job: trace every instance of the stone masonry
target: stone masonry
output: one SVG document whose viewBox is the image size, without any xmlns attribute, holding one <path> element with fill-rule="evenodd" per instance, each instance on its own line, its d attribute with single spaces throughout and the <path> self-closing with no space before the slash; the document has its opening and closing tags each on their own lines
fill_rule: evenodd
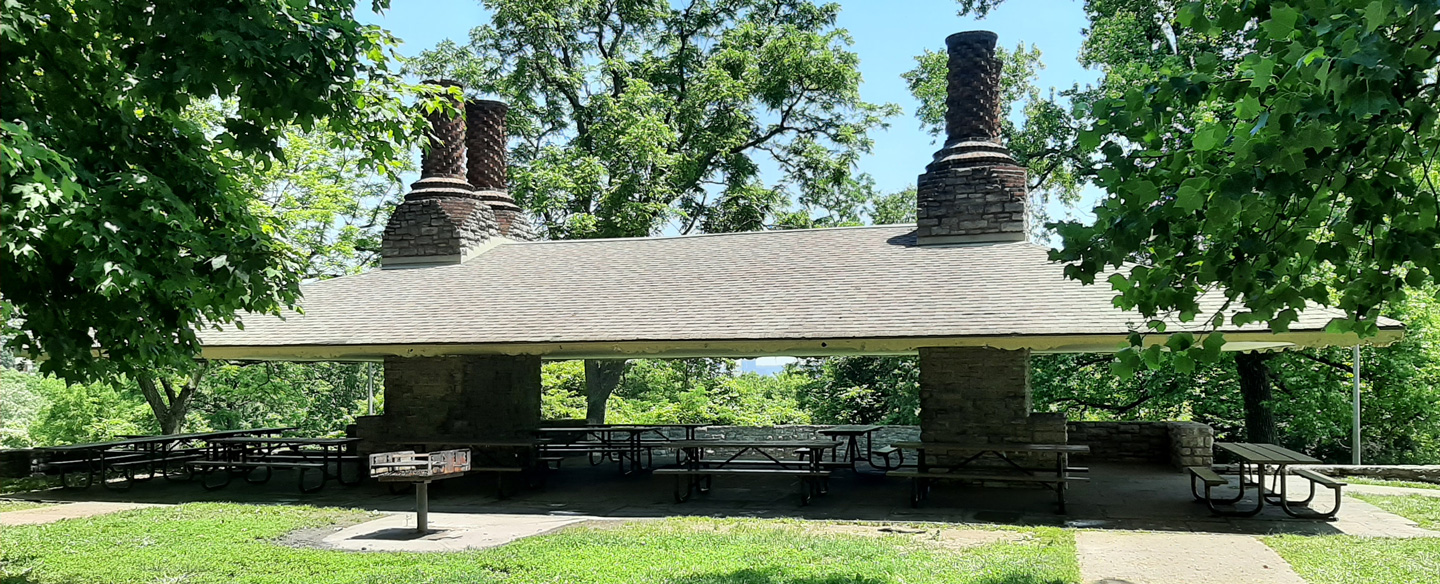
<svg viewBox="0 0 1440 584">
<path fill-rule="evenodd" d="M 1028 350 L 1013 351 L 979 347 L 920 348 L 920 396 L 921 440 L 927 442 L 1002 443 L 1066 443 L 1067 438 L 1064 414 L 1031 412 L 1030 355 Z"/>
<path fill-rule="evenodd" d="M 469 253 L 500 233 L 499 225 L 493 212 L 467 180 L 466 143 L 467 130 L 463 104 L 456 101 L 452 113 L 440 110 L 427 114 L 431 132 L 429 145 L 422 156 L 422 175 L 388 221 L 383 235 L 381 249 L 382 265 L 389 267 L 401 265 L 457 263 L 463 261 Z M 459 87 L 450 81 L 432 81 L 428 83 L 445 87 Z"/>
<path fill-rule="evenodd" d="M 946 142 L 917 181 L 917 236 L 919 245 L 1024 241 L 1029 231 L 1027 205 L 1027 173 L 1001 144 L 1001 102 L 999 86 L 1001 64 L 995 55 L 996 34 L 986 31 L 971 31 L 954 34 L 946 39 L 948 59 L 947 85 Z"/>
<path fill-rule="evenodd" d="M 436 357 L 389 357 L 384 361 L 385 409 L 379 421 L 361 420 L 356 431 L 370 443 L 403 446 L 405 440 L 480 440 L 526 438 L 539 426 L 541 386 L 539 356 L 464 355 Z"/>
</svg>

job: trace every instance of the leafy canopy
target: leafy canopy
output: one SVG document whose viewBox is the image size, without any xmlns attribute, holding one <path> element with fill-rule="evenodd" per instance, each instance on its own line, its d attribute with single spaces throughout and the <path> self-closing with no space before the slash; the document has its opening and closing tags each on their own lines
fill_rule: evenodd
<svg viewBox="0 0 1440 584">
<path fill-rule="evenodd" d="M 218 2 L 111 0 L 37 0 L 6 5 L 0 36 L 5 61 L 0 87 L 0 195 L 0 224 L 0 269 L 5 275 L 1 318 L 18 327 L 10 347 L 47 358 L 39 366 L 73 381 L 110 377 L 159 368 L 186 369 L 197 350 L 196 327 L 236 321 L 237 311 L 267 313 L 294 302 L 298 294 L 298 264 L 251 209 L 253 196 L 236 177 L 280 159 L 283 128 L 328 129 L 362 153 L 361 162 L 384 169 L 423 128 L 396 96 L 405 88 L 391 69 L 393 38 L 383 30 L 355 22 L 353 1 L 237 0 Z M 235 110 L 218 121 L 219 132 L 186 115 L 192 106 L 219 101 L 233 102 Z"/>
<path fill-rule="evenodd" d="M 865 103 L 859 96 L 858 56 L 848 50 L 849 34 L 834 26 L 840 6 L 801 0 L 696 0 L 674 3 L 658 0 L 486 0 L 493 22 L 474 29 L 466 47 L 446 41 L 418 58 L 417 73 L 456 79 L 475 91 L 497 95 L 510 102 L 509 131 L 517 139 L 511 154 L 511 193 L 539 219 L 545 235 L 553 239 L 646 236 L 671 225 L 680 233 L 746 231 L 776 226 L 824 224 L 857 223 L 874 192 L 869 178 L 853 171 L 857 158 L 871 147 L 868 133 L 897 111 L 895 106 Z M 768 166 L 778 169 L 778 180 L 764 181 L 761 170 Z"/>
<path fill-rule="evenodd" d="M 1066 274 L 1089 284 L 1103 271 L 1134 261 L 1142 266 L 1108 278 L 1119 292 L 1117 304 L 1152 318 L 1171 315 L 1215 327 L 1260 322 L 1282 332 L 1309 303 L 1341 307 L 1349 318 L 1331 324 L 1331 331 L 1374 335 L 1382 306 L 1403 300 L 1407 289 L 1433 282 L 1440 265 L 1437 195 L 1432 165 L 1440 140 L 1436 127 L 1440 16 L 1432 3 L 1403 0 L 1301 1 L 1294 2 L 1240 1 L 1180 4 L 1170 20 L 1158 3 L 1148 3 L 1162 19 L 1147 26 L 1143 6 L 1124 33 L 1112 36 L 1112 52 L 1136 49 L 1135 37 L 1151 36 L 1149 57 L 1107 70 L 1107 94 L 1093 106 L 1093 124 L 1079 135 L 1080 146 L 1101 153 L 1095 180 L 1109 195 L 1095 209 L 1095 223 L 1064 222 L 1055 226 L 1065 245 L 1051 257 L 1069 263 Z M 1213 358 L 1219 343 L 1194 344 L 1188 333 L 1171 337 L 1170 348 L 1186 354 L 1175 366 L 1189 368 L 1192 358 Z M 1226 309 L 1202 313 L 1199 298 L 1223 293 Z M 1141 357 L 1129 351 L 1123 357 L 1133 367 Z M 1143 355 L 1148 362 L 1160 354 L 1158 345 Z M 1111 10 L 1121 3 L 1095 1 Z"/>
</svg>

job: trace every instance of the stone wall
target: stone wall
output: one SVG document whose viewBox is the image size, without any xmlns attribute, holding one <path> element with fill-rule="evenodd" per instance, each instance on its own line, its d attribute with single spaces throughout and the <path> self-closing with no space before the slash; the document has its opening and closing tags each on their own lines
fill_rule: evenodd
<svg viewBox="0 0 1440 584">
<path fill-rule="evenodd" d="M 531 436 L 540 422 L 540 359 L 536 356 L 448 356 L 444 357 L 409 358 L 391 357 L 385 360 L 385 411 L 378 424 L 368 417 L 357 421 L 356 435 L 376 445 L 395 444 L 409 440 L 446 440 L 512 439 Z"/>
<path fill-rule="evenodd" d="M 1146 464 L 1164 464 L 1179 467 L 1209 464 L 1213 433 L 1207 425 L 1188 422 L 1069 422 L 1069 444 L 1090 445 L 1093 454 L 1073 457 L 1071 462 L 1110 462 Z M 717 425 L 697 429 L 696 437 L 702 439 L 756 441 L 825 439 L 816 432 L 831 425 L 789 425 L 762 427 Z M 896 442 L 912 442 L 921 440 L 921 427 L 909 425 L 888 425 L 874 433 L 875 446 L 879 447 Z M 663 430 L 672 439 L 684 438 L 684 430 L 677 428 Z M 564 425 L 567 421 L 546 421 L 545 425 Z M 912 452 L 907 454 L 906 463 L 914 463 Z M 1183 461 L 1178 452 L 1190 452 Z M 583 425 L 583 421 L 575 420 L 576 424 Z"/>
</svg>

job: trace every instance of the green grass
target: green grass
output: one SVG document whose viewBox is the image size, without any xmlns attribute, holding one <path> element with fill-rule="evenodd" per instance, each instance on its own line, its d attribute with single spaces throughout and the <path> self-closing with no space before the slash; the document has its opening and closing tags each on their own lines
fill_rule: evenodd
<svg viewBox="0 0 1440 584">
<path fill-rule="evenodd" d="M 1285 536 L 1266 537 L 1265 542 L 1276 550 L 1309 584 L 1410 584 L 1433 584 L 1440 573 L 1440 538 L 1366 538 L 1350 536 Z M 1406 517 L 1429 529 L 1440 529 L 1440 498 L 1420 495 L 1393 496 L 1355 494 L 1358 498 L 1390 512 Z"/>
<path fill-rule="evenodd" d="M 1401 496 L 1361 494 L 1355 493 L 1354 497 L 1376 506 L 1384 510 L 1407 518 L 1418 523 L 1422 528 L 1440 530 L 1440 497 L 1434 497 L 1423 495 L 1405 495 Z"/>
<path fill-rule="evenodd" d="M 1283 535 L 1264 538 L 1265 542 L 1279 553 L 1308 584 L 1434 584 L 1440 571 L 1440 538 L 1370 538 L 1351 536 L 1316 536 Z"/>
<path fill-rule="evenodd" d="M 440 554 L 366 553 L 294 548 L 275 541 L 295 529 L 324 527 L 361 518 L 355 511 L 301 507 L 193 504 L 125 512 L 83 520 L 0 530 L 0 583 L 72 583 L 183 582 L 189 583 L 482 582 L 558 582 L 708 584 L 970 583 L 985 584 L 1059 584 L 1079 581 L 1073 537 L 1064 530 L 1050 528 L 1024 529 L 1025 539 L 954 550 L 906 534 L 880 537 L 819 534 L 815 524 L 795 521 L 685 518 L 591 528 L 574 528 L 488 550 Z"/>
<path fill-rule="evenodd" d="M 0 500 L 0 512 L 16 511 L 33 508 L 45 506 L 45 504 L 26 501 Z"/>
<path fill-rule="evenodd" d="M 1339 479 L 1351 484 L 1394 487 L 1401 487 L 1440 490 L 1440 484 L 1408 481 L 1377 479 L 1348 476 Z"/>
</svg>

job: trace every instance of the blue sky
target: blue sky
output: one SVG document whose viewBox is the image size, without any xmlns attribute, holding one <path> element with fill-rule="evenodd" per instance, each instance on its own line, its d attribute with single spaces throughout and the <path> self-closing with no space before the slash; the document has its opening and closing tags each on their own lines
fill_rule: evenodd
<svg viewBox="0 0 1440 584">
<path fill-rule="evenodd" d="M 900 104 L 905 112 L 890 121 L 890 128 L 874 134 L 875 150 L 860 162 L 859 170 L 873 175 L 882 191 L 888 192 L 912 186 L 938 146 L 932 137 L 922 131 L 913 115 L 916 105 L 900 75 L 915 66 L 914 58 L 926 49 L 943 50 L 943 38 L 955 32 L 980 29 L 997 32 L 1001 44 L 1010 48 L 1021 42 L 1039 47 L 1046 68 L 1040 72 L 1039 86 L 1060 89 L 1097 82 L 1100 73 L 1083 68 L 1076 60 L 1086 22 L 1080 2 L 1073 0 L 1009 0 L 983 20 L 959 17 L 955 0 L 843 1 L 839 25 L 851 33 L 864 80 L 861 97 L 870 102 Z M 405 41 L 400 52 L 412 56 L 446 38 L 465 43 L 470 29 L 488 21 L 489 15 L 476 0 L 394 0 L 391 10 L 379 15 L 365 13 L 360 19 L 385 27 Z M 744 369 L 771 372 L 778 368 L 777 363 L 745 361 Z M 1091 191 L 1080 207 L 1087 208 L 1097 194 Z M 1065 215 L 1062 209 L 1050 208 L 1052 217 Z"/>
<path fill-rule="evenodd" d="M 872 174 L 883 191 L 898 190 L 913 184 L 938 145 L 922 130 L 913 115 L 916 104 L 899 75 L 915 66 L 914 57 L 926 49 L 943 50 L 943 38 L 955 32 L 978 29 L 995 30 L 1004 46 L 1011 47 L 1022 41 L 1040 47 L 1046 67 L 1040 74 L 1040 87 L 1067 88 L 1074 84 L 1095 83 L 1099 73 L 1081 67 L 1076 59 L 1086 23 L 1080 2 L 1072 0 L 1009 0 L 983 20 L 959 17 L 955 0 L 843 1 L 839 25 L 849 31 L 855 40 L 852 49 L 860 56 L 863 79 L 862 97 L 871 102 L 900 104 L 906 112 L 892 119 L 888 129 L 875 134 L 875 151 L 860 162 L 860 170 Z M 401 53 L 412 56 L 446 38 L 464 43 L 471 28 L 487 22 L 490 14 L 475 0 L 396 0 L 390 10 L 381 15 L 366 13 L 361 19 L 385 27 L 405 41 Z"/>
</svg>

